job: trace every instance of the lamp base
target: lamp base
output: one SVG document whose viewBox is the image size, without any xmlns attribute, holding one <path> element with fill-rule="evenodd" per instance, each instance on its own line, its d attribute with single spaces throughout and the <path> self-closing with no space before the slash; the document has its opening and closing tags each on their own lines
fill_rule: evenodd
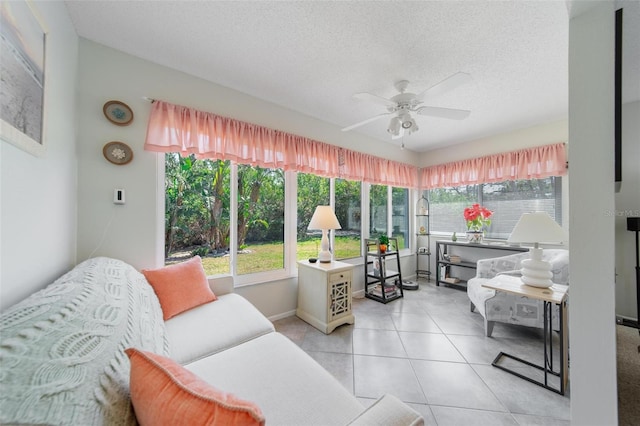
<svg viewBox="0 0 640 426">
<path fill-rule="evenodd" d="M 331 263 L 332 259 L 332 255 L 329 249 L 330 245 L 329 244 L 328 233 L 328 229 L 322 229 L 322 235 L 320 253 L 319 251 L 318 259 L 320 263 Z"/>
<path fill-rule="evenodd" d="M 553 282 L 549 279 L 543 280 L 545 279 L 533 279 L 524 275 L 521 278 L 522 282 L 526 285 L 539 288 L 547 288 L 552 286 Z"/>
<path fill-rule="evenodd" d="M 328 251 L 320 251 L 318 255 L 318 261 L 321 263 L 331 263 L 332 259 L 332 257 L 331 252 L 327 250 Z"/>
<path fill-rule="evenodd" d="M 521 262 L 522 266 L 521 271 L 522 275 L 521 279 L 523 283 L 529 286 L 541 288 L 546 288 L 550 287 L 554 284 L 551 279 L 553 276 L 550 263 L 542 260 L 542 248 L 530 248 L 531 259 L 526 259 Z"/>
</svg>

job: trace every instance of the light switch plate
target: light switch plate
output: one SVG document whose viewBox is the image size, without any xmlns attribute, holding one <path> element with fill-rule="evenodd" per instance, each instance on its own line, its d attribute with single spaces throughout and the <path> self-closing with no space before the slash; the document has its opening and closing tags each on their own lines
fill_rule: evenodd
<svg viewBox="0 0 640 426">
<path fill-rule="evenodd" d="M 125 190 L 123 189 L 114 189 L 114 201 L 113 199 L 114 204 L 125 204 Z"/>
</svg>

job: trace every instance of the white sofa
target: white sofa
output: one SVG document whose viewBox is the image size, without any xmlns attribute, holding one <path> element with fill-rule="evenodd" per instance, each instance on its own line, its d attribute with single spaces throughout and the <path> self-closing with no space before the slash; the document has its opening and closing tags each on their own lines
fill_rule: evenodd
<svg viewBox="0 0 640 426">
<path fill-rule="evenodd" d="M 494 258 L 482 259 L 477 262 L 476 276 L 467 282 L 467 293 L 470 300 L 471 313 L 477 310 L 484 319 L 485 336 L 491 337 L 495 322 L 499 322 L 539 328 L 543 328 L 544 317 L 543 312 L 543 303 L 544 302 L 489 289 L 481 286 L 500 273 L 512 273 L 521 269 L 521 261 L 530 258 L 529 252 L 525 252 Z M 543 260 L 551 262 L 554 283 L 569 285 L 569 251 L 564 249 L 543 249 Z M 552 312 L 553 330 L 559 330 L 558 307 L 554 306 Z"/>
<path fill-rule="evenodd" d="M 272 323 L 245 299 L 234 293 L 232 278 L 210 280 L 210 285 L 219 300 L 194 308 L 165 321 L 157 298 L 142 274 L 126 263 L 110 258 L 96 258 L 85 261 L 46 288 L 3 312 L 1 316 L 0 375 L 0 424 L 111 425 L 137 423 L 128 392 L 130 364 L 123 350 L 132 347 L 170 357 L 216 388 L 257 404 L 269 425 L 421 425 L 424 421 L 419 414 L 393 396 L 385 395 L 367 409 L 332 376 L 289 339 L 275 331 Z"/>
</svg>

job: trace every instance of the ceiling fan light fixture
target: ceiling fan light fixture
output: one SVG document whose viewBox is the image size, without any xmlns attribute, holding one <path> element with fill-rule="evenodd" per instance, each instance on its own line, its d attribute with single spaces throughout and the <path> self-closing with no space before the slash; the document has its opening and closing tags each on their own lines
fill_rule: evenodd
<svg viewBox="0 0 640 426">
<path fill-rule="evenodd" d="M 387 130 L 390 134 L 394 136 L 398 136 L 400 132 L 401 124 L 402 126 L 401 120 L 397 117 L 393 117 L 390 122 Z"/>
<path fill-rule="evenodd" d="M 403 113 L 399 115 L 399 120 L 401 121 L 402 127 L 402 128 L 406 130 L 411 129 L 414 125 L 415 127 L 415 122 L 409 113 L 405 112 L 403 112 Z"/>
<path fill-rule="evenodd" d="M 411 133 L 417 131 L 418 129 L 417 122 L 416 124 L 415 119 L 408 114 L 406 114 L 402 119 L 402 128 Z"/>
</svg>

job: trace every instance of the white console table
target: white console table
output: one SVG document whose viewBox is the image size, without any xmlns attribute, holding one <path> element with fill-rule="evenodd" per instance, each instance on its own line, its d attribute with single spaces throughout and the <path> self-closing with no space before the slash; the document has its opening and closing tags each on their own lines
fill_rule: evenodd
<svg viewBox="0 0 640 426">
<path fill-rule="evenodd" d="M 334 261 L 330 263 L 311 263 L 307 260 L 298 262 L 298 306 L 295 315 L 324 333 L 329 334 L 337 327 L 344 324 L 354 324 L 355 318 L 352 312 L 352 275 L 353 265 L 342 262 Z"/>
</svg>

